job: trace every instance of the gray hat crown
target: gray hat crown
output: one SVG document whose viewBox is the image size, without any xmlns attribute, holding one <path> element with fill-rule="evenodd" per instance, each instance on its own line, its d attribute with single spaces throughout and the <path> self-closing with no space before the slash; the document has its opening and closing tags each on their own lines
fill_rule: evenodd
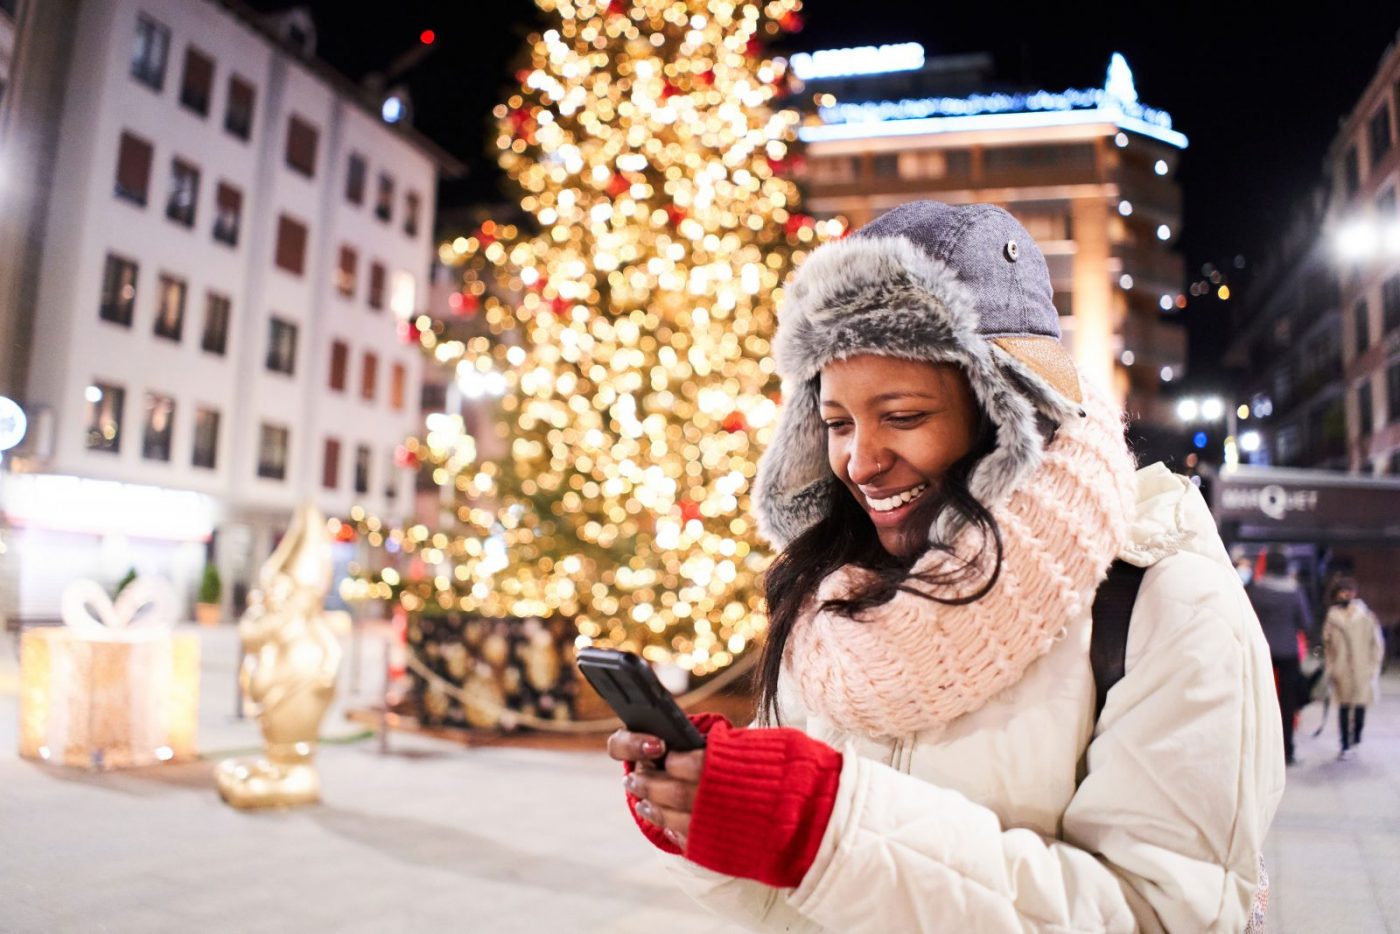
<svg viewBox="0 0 1400 934">
<path fill-rule="evenodd" d="M 1020 222 L 1006 210 L 990 204 L 953 205 L 927 200 L 907 203 L 889 211 L 852 234 L 852 238 L 881 237 L 903 237 L 955 270 L 961 283 L 977 297 L 979 319 L 976 331 L 986 337 L 1035 335 L 1060 339 L 1061 335 L 1047 263 L 1036 242 Z"/>
</svg>

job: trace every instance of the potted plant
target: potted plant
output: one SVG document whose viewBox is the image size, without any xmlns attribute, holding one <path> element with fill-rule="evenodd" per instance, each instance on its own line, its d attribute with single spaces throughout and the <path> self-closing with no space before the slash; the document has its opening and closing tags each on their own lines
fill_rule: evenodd
<svg viewBox="0 0 1400 934">
<path fill-rule="evenodd" d="M 219 624 L 221 616 L 221 600 L 222 586 L 220 577 L 213 563 L 206 563 L 199 588 L 195 610 L 196 621 L 205 626 L 215 626 Z"/>
</svg>

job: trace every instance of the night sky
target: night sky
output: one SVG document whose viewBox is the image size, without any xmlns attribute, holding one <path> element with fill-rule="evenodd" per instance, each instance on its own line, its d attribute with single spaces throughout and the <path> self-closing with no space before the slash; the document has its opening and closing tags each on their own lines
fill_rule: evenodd
<svg viewBox="0 0 1400 934">
<path fill-rule="evenodd" d="M 806 0 L 804 29 L 775 48 L 779 52 L 910 41 L 922 42 L 928 55 L 985 51 L 994 55 L 998 80 L 1052 90 L 1101 86 L 1111 52 L 1123 52 L 1133 70 L 1142 103 L 1167 111 L 1191 141 L 1178 173 L 1185 201 L 1181 246 L 1193 274 L 1207 261 L 1226 266 L 1239 254 L 1251 260 L 1267 251 L 1274 232 L 1321 176 L 1322 161 L 1340 120 L 1352 108 L 1400 26 L 1400 6 L 1394 2 L 1285 5 L 1213 3 L 1116 3 L 1095 14 L 1092 5 L 905 2 L 845 2 Z M 488 150 L 490 109 L 508 93 L 514 64 L 538 15 L 531 0 L 401 0 L 392 4 L 316 0 L 309 4 L 318 25 L 320 57 L 355 79 L 382 67 L 416 43 L 420 30 L 431 27 L 438 35 L 436 50 L 403 78 L 413 95 L 417 128 L 472 166 L 470 177 L 442 186 L 443 207 L 501 199 L 500 179 Z M 1192 321 L 1198 344 L 1216 345 L 1221 332 L 1208 321 Z M 279 0 L 262 0 L 251 5 L 264 11 L 293 5 Z M 1212 305 L 1187 311 L 1188 317 L 1219 313 Z"/>
</svg>

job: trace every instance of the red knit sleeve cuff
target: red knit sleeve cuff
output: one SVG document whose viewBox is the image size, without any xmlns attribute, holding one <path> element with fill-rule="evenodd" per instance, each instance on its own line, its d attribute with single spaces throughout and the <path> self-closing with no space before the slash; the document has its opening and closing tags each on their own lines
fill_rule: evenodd
<svg viewBox="0 0 1400 934">
<path fill-rule="evenodd" d="M 843 761 L 841 753 L 795 729 L 738 729 L 726 727 L 709 732 L 703 771 L 691 818 L 685 856 L 697 864 L 723 874 L 755 880 L 776 887 L 797 887 L 813 862 L 833 810 Z"/>
<path fill-rule="evenodd" d="M 665 837 L 663 830 L 650 822 L 643 819 L 636 814 L 636 809 L 639 799 L 630 793 L 625 792 L 629 812 L 645 837 L 657 848 L 674 855 L 681 855 L 681 849 Z M 728 720 L 721 715 L 710 713 L 702 713 L 689 717 L 701 734 L 708 736 L 711 730 L 718 724 L 730 725 Z M 633 770 L 633 763 L 624 761 L 624 774 L 630 774 Z"/>
</svg>

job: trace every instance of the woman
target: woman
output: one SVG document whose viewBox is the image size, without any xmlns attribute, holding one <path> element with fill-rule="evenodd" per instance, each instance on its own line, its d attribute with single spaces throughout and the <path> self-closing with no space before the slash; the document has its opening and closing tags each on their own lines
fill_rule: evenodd
<svg viewBox="0 0 1400 934">
<path fill-rule="evenodd" d="M 771 625 L 759 674 L 760 726 L 740 730 L 711 715 L 695 718 L 707 735 L 706 750 L 668 756 L 654 737 L 615 733 L 609 753 L 628 764 L 627 796 L 648 839 L 669 852 L 683 886 L 714 911 L 759 930 L 1238 930 L 1246 927 L 1260 886 L 1258 853 L 1283 787 L 1283 759 L 1267 648 L 1196 487 L 1156 465 L 1135 474 L 1117 409 L 1080 381 L 1062 347 L 1045 259 L 1024 228 L 999 207 L 918 202 L 895 209 L 849 237 L 816 250 L 790 282 L 775 352 L 788 392 L 776 435 L 760 466 L 755 496 L 762 531 L 781 551 L 765 580 Z M 1123 674 L 1097 717 L 1089 645 L 1093 595 L 1115 557 L 1146 569 L 1131 616 Z"/>
<path fill-rule="evenodd" d="M 1323 629 L 1323 641 L 1327 676 L 1332 694 L 1338 704 L 1341 745 L 1340 759 L 1350 758 L 1352 748 L 1360 742 L 1367 706 L 1373 703 L 1384 650 L 1379 623 L 1373 612 L 1356 595 L 1356 585 L 1351 579 L 1341 578 L 1333 585 Z"/>
</svg>

